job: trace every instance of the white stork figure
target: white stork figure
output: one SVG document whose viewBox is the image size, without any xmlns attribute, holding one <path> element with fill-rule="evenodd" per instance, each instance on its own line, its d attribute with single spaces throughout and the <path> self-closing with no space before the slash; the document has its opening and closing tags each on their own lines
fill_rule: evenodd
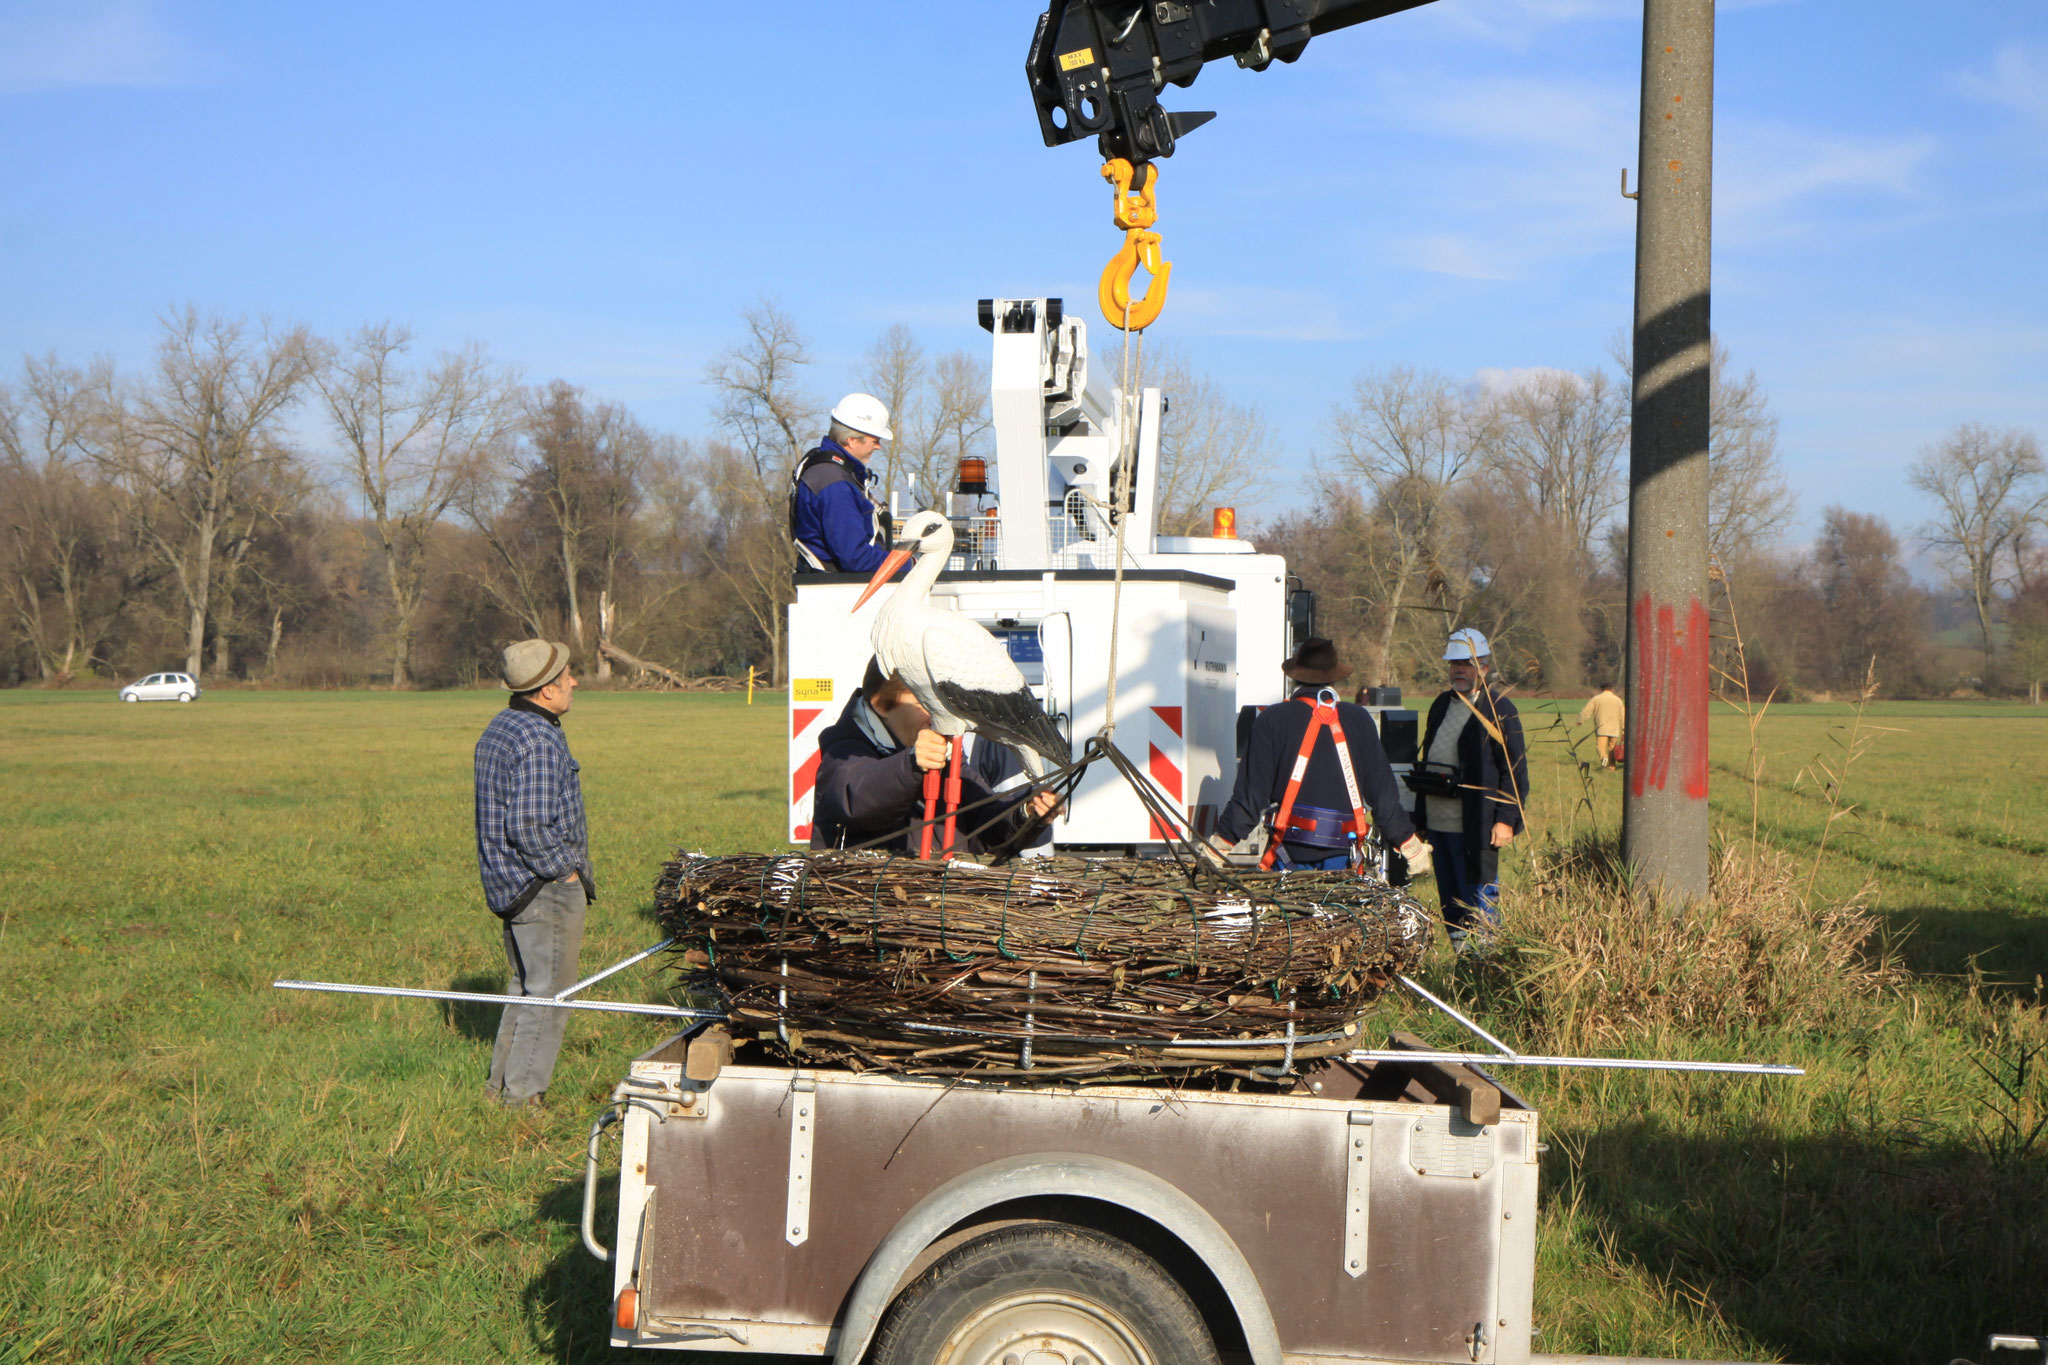
<svg viewBox="0 0 2048 1365">
<path fill-rule="evenodd" d="M 947 799 L 956 808 L 960 797 L 961 735 L 970 730 L 1016 749 L 1026 770 L 1035 779 L 1070 760 L 1069 744 L 1034 696 L 1003 645 L 980 624 L 958 612 L 932 608 L 927 597 L 954 546 L 954 534 L 946 517 L 928 510 L 910 517 L 854 607 L 857 612 L 914 553 L 918 561 L 884 604 L 871 631 L 871 645 L 883 673 L 896 673 L 932 716 L 932 729 L 949 740 Z M 927 775 L 927 822 L 931 819 L 938 774 Z M 952 819 L 948 817 L 947 844 L 952 843 Z"/>
</svg>

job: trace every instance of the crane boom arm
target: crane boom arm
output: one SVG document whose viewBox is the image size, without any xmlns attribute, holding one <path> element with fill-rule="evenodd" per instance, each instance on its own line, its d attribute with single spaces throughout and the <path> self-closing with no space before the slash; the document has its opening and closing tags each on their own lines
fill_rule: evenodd
<svg viewBox="0 0 2048 1365">
<path fill-rule="evenodd" d="M 1039 17 L 1027 60 L 1027 74 L 1046 146 L 1055 146 L 1095 135 L 1105 159 L 1122 158 L 1136 165 L 1172 154 L 1178 137 L 1214 117 L 1210 112 L 1167 112 L 1156 97 L 1168 83 L 1188 87 L 1207 62 L 1230 56 L 1247 69 L 1262 70 L 1274 60 L 1295 62 L 1314 36 L 1417 7 L 1431 0 L 1053 0 Z"/>
</svg>

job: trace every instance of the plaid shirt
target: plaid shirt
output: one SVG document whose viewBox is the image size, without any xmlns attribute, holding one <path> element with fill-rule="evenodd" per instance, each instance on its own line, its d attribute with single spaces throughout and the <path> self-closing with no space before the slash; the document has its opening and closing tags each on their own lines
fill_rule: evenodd
<svg viewBox="0 0 2048 1365">
<path fill-rule="evenodd" d="M 540 884 L 578 873 L 591 900 L 596 890 L 589 867 L 587 827 L 578 770 L 558 722 L 529 710 L 510 705 L 496 714 L 475 749 L 475 815 L 479 868 L 487 905 L 499 916 L 512 915 Z"/>
</svg>

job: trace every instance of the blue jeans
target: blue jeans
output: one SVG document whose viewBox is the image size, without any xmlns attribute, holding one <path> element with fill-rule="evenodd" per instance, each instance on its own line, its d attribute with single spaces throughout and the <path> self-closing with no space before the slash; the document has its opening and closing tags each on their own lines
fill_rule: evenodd
<svg viewBox="0 0 2048 1365">
<path fill-rule="evenodd" d="M 1466 868 L 1467 834 L 1431 831 L 1425 834 L 1432 847 L 1434 869 L 1444 918 L 1454 944 L 1461 943 L 1469 930 L 1488 936 L 1500 920 L 1497 864 L 1498 852 L 1488 844 L 1480 850 L 1480 878 L 1475 878 Z"/>
<path fill-rule="evenodd" d="M 1338 851 L 1323 859 L 1297 859 L 1286 865 L 1298 870 L 1349 870 L 1351 863 L 1349 851 Z"/>
</svg>

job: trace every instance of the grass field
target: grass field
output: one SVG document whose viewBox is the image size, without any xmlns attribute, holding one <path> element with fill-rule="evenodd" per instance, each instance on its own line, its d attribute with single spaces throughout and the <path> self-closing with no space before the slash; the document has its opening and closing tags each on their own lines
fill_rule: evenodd
<svg viewBox="0 0 2048 1365">
<path fill-rule="evenodd" d="M 626 1059 L 666 1032 L 645 1020 L 577 1017 L 544 1112 L 515 1118 L 481 1101 L 494 1017 L 428 1003 L 278 994 L 275 976 L 499 990 L 503 956 L 474 882 L 468 752 L 499 696 L 215 692 L 196 705 L 120 706 L 107 694 L 0 693 L 0 769 L 15 797 L 0 860 L 0 1362 L 589 1361 L 604 1359 L 608 1277 L 577 1244 L 583 1129 Z M 1917 977 L 1838 1032 L 1793 1027 L 1624 1039 L 1627 1050 L 1799 1061 L 1814 1073 L 1794 1082 L 1531 1076 L 1549 1132 L 1537 1349 L 1817 1360 L 1940 1360 L 1977 1353 L 1984 1332 L 2048 1327 L 2044 1146 L 2025 1137 L 2048 1095 L 2040 1066 L 2013 1071 L 2043 1039 L 2038 973 L 2048 969 L 2048 883 L 2039 813 L 2048 801 L 2048 722 L 2020 706 L 1875 707 L 1868 723 L 1899 727 L 1853 767 L 1814 895 L 1818 903 L 1873 889 Z M 654 942 L 649 885 L 671 847 L 771 848 L 782 832 L 782 698 L 583 693 L 568 723 L 584 771 L 602 899 L 593 909 L 583 961 L 594 966 Z M 1843 707 L 1781 707 L 1764 724 L 1759 829 L 1795 859 L 1809 858 L 1829 808 L 1798 775 L 1849 716 Z M 1597 773 L 1586 791 L 1536 705 L 1535 840 L 1614 824 L 1620 781 Z M 1716 716 L 1717 825 L 1748 833 L 1748 740 L 1738 717 Z M 609 995 L 659 998 L 655 974 L 634 972 Z"/>
</svg>

